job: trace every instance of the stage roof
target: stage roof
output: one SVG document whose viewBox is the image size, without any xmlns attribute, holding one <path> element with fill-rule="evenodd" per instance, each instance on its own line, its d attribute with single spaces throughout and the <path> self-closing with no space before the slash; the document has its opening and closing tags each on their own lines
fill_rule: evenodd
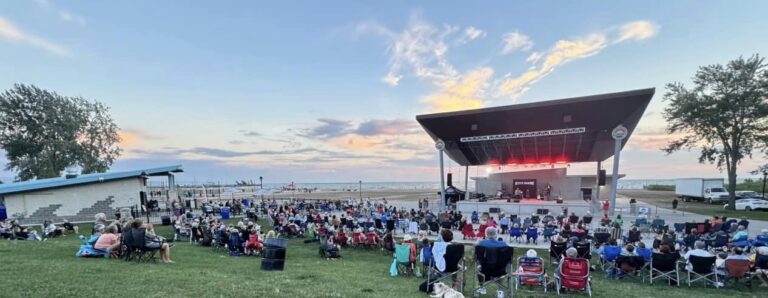
<svg viewBox="0 0 768 298">
<path fill-rule="evenodd" d="M 621 92 L 488 108 L 453 112 L 421 115 L 415 118 L 435 142 L 439 139 L 445 143 L 445 152 L 453 160 L 462 165 L 565 163 L 605 161 L 613 155 L 614 143 L 610 132 L 620 124 L 628 128 L 628 134 L 622 143 L 622 147 L 626 144 L 654 94 L 655 88 Z"/>
</svg>

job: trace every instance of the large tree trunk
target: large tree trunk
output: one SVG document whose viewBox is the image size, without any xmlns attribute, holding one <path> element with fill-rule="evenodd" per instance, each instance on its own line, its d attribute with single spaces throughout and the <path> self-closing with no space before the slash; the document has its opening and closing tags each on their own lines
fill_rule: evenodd
<svg viewBox="0 0 768 298">
<path fill-rule="evenodd" d="M 732 162 L 728 167 L 728 183 L 729 185 L 728 190 L 729 194 L 728 207 L 729 210 L 735 210 L 735 195 L 737 180 L 736 168 L 736 163 Z"/>
</svg>

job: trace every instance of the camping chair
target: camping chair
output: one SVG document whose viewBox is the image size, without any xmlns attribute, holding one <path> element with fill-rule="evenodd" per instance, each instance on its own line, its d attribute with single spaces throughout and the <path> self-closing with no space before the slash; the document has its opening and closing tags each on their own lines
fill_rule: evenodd
<svg viewBox="0 0 768 298">
<path fill-rule="evenodd" d="M 517 259 L 518 268 L 515 274 L 515 290 L 518 290 L 522 286 L 543 286 L 545 294 L 547 291 L 547 277 L 543 261 L 541 258 L 537 257 L 533 258 L 529 258 L 525 256 L 522 256 Z"/>
<path fill-rule="evenodd" d="M 731 243 L 732 247 L 736 247 L 741 248 L 744 252 L 745 254 L 750 252 L 751 249 L 753 245 L 753 241 L 751 240 L 738 240 L 740 241 L 735 241 Z"/>
<path fill-rule="evenodd" d="M 463 239 L 468 240 L 466 239 L 472 240 L 476 239 L 476 236 L 473 229 L 473 225 L 471 224 L 465 224 L 463 228 L 462 229 L 462 233 Z"/>
<path fill-rule="evenodd" d="M 686 224 L 684 223 L 674 223 L 673 226 L 676 234 L 681 235 L 688 233 L 685 230 Z M 689 229 L 688 231 L 690 231 Z"/>
<path fill-rule="evenodd" d="M 742 260 L 733 259 L 725 261 L 725 269 L 728 274 L 723 282 L 726 282 L 732 280 L 734 281 L 734 286 L 740 279 L 745 278 L 747 287 L 751 288 L 751 283 L 749 279 L 751 277 L 750 270 L 750 264 L 749 260 Z"/>
<path fill-rule="evenodd" d="M 617 274 L 614 275 L 616 279 L 620 279 L 624 277 L 638 277 L 643 278 L 640 274 L 643 269 L 645 265 L 645 259 L 641 256 L 625 256 L 619 255 L 615 262 L 616 266 L 615 269 Z"/>
<path fill-rule="evenodd" d="M 578 258 L 565 258 L 559 272 L 555 272 L 555 284 L 558 295 L 559 295 L 562 289 L 586 291 L 591 298 L 591 279 L 589 275 L 589 260 Z"/>
<path fill-rule="evenodd" d="M 361 247 L 365 245 L 365 238 L 362 232 L 356 231 L 354 233 L 353 231 L 352 242 L 352 247 Z"/>
<path fill-rule="evenodd" d="M 146 262 L 156 262 L 156 252 L 160 249 L 156 249 L 148 248 L 146 245 L 145 234 L 146 236 L 146 229 L 142 228 L 137 229 L 132 229 L 130 237 L 128 243 L 127 241 L 129 254 L 131 254 L 137 263 Z"/>
<path fill-rule="evenodd" d="M 755 237 L 754 246 L 768 246 L 768 236 L 761 235 L 758 235 Z"/>
<path fill-rule="evenodd" d="M 433 256 L 432 251 L 432 247 L 428 246 L 423 246 L 419 254 L 419 261 L 421 264 L 423 268 L 422 272 L 425 272 L 430 267 L 434 264 Z"/>
<path fill-rule="evenodd" d="M 580 241 L 582 242 L 578 242 L 574 243 L 574 247 L 575 247 L 577 251 L 577 255 L 579 258 L 583 258 L 589 260 L 591 260 L 591 243 L 586 241 Z"/>
<path fill-rule="evenodd" d="M 519 227 L 514 227 L 510 228 L 510 243 L 513 237 L 517 242 L 520 242 L 520 240 L 522 237 L 522 229 Z"/>
<path fill-rule="evenodd" d="M 653 280 L 665 277 L 676 282 L 677 286 L 679 286 L 679 273 L 677 261 L 679 259 L 680 255 L 676 253 L 661 254 L 659 253 L 652 253 L 649 272 L 649 280 L 652 285 Z"/>
<path fill-rule="evenodd" d="M 242 251 L 244 247 L 243 246 L 243 240 L 238 233 L 236 233 L 232 232 L 230 236 L 229 243 L 230 256 L 238 256 Z"/>
<path fill-rule="evenodd" d="M 412 257 L 411 252 L 412 244 L 407 245 L 403 244 L 395 244 L 395 253 L 394 255 L 396 260 L 398 272 L 408 275 L 413 273 L 414 267 L 414 262 L 412 262 Z"/>
<path fill-rule="evenodd" d="M 476 232 L 476 237 L 480 239 L 484 239 L 485 237 L 485 232 L 488 226 L 486 224 L 482 224 L 480 225 L 479 226 L 477 234 Z"/>
<path fill-rule="evenodd" d="M 550 242 L 549 255 L 549 259 L 550 263 L 559 263 L 567 248 L 567 243 L 565 242 L 560 243 L 556 242 Z"/>
<path fill-rule="evenodd" d="M 511 264 L 513 252 L 513 248 L 508 246 L 500 247 L 495 247 L 475 246 L 474 262 L 473 285 L 472 292 L 474 297 L 478 296 L 478 289 L 487 287 L 486 286 L 494 283 L 501 290 L 506 290 L 506 296 L 512 297 L 513 288 L 511 275 L 512 271 Z"/>
<path fill-rule="evenodd" d="M 688 286 L 690 287 L 692 283 L 700 280 L 703 281 L 713 283 L 718 288 L 718 276 L 716 273 L 715 268 L 716 256 L 704 257 L 692 255 L 689 257 L 689 261 L 692 266 L 692 270 L 688 270 Z"/>
<path fill-rule="evenodd" d="M 434 261 L 432 266 L 430 266 L 427 272 L 427 284 L 430 285 L 437 282 L 441 282 L 450 278 L 453 281 L 448 285 L 453 285 L 452 287 L 458 291 L 463 292 L 464 287 L 465 273 L 464 244 L 452 243 L 446 247 L 446 251 L 443 257 L 445 261 L 445 267 L 443 271 L 441 271 L 436 267 Z"/>
<path fill-rule="evenodd" d="M 556 235 L 556 230 L 554 226 L 546 226 L 543 231 L 542 234 L 545 240 L 550 241 L 551 241 L 551 237 Z"/>
<path fill-rule="evenodd" d="M 624 240 L 624 244 L 631 243 L 633 244 L 638 242 L 641 241 L 641 233 L 643 233 L 639 230 L 636 231 L 630 230 L 629 229 L 627 237 Z"/>
<path fill-rule="evenodd" d="M 715 250 L 727 250 L 728 239 L 728 235 L 723 235 L 717 234 L 719 235 L 715 235 L 714 239 L 706 241 L 710 248 L 714 249 Z"/>
<path fill-rule="evenodd" d="M 635 250 L 638 255 L 642 257 L 644 261 L 644 265 L 642 269 L 644 275 L 649 270 L 650 264 L 652 258 L 653 250 L 649 248 L 645 248 L 637 247 Z"/>
<path fill-rule="evenodd" d="M 603 270 L 614 267 L 615 265 L 616 258 L 620 255 L 621 251 L 621 247 L 615 246 L 605 245 L 602 252 L 600 256 L 600 263 Z"/>
<path fill-rule="evenodd" d="M 663 230 L 666 224 L 664 219 L 654 219 L 652 224 L 651 225 L 652 230 L 655 232 L 657 232 Z"/>
<path fill-rule="evenodd" d="M 538 233 L 538 229 L 537 228 L 533 226 L 529 226 L 527 230 L 526 231 L 526 244 L 530 242 L 532 240 L 534 245 L 537 244 Z"/>
<path fill-rule="evenodd" d="M 610 233 L 606 232 L 595 232 L 593 235 L 596 244 L 601 245 L 609 242 L 611 235 Z"/>
</svg>

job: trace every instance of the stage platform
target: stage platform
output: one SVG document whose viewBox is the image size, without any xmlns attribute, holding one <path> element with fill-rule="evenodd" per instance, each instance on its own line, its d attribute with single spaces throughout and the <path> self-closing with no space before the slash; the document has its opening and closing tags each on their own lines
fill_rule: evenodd
<svg viewBox="0 0 768 298">
<path fill-rule="evenodd" d="M 456 203 L 456 210 L 460 211 L 465 214 L 471 213 L 476 210 L 479 213 L 487 212 L 496 214 L 502 212 L 508 215 L 513 214 L 531 215 L 536 213 L 541 214 L 551 213 L 556 216 L 563 212 L 563 208 L 567 208 L 569 213 L 574 212 L 580 216 L 584 215 L 587 211 L 592 211 L 589 202 L 581 200 L 564 200 L 562 204 L 555 201 L 547 201 L 536 199 L 523 199 L 517 203 L 513 201 L 509 202 L 505 199 L 491 199 L 484 202 L 480 202 L 476 200 L 460 201 Z"/>
</svg>

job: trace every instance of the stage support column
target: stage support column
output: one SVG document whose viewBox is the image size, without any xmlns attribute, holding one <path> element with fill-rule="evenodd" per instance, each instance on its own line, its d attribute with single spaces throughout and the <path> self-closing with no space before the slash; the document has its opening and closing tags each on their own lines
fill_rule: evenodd
<svg viewBox="0 0 768 298">
<path fill-rule="evenodd" d="M 436 143 L 436 148 L 439 152 L 440 172 L 440 183 L 441 181 L 440 189 L 441 191 L 440 196 L 440 200 L 438 203 L 439 212 L 444 209 L 445 199 L 445 182 L 444 165 L 444 161 L 443 152 L 445 148 L 445 143 L 439 139 Z"/>
<path fill-rule="evenodd" d="M 615 141 L 614 152 L 613 167 L 611 181 L 611 196 L 610 198 L 611 216 L 615 215 L 616 206 L 617 184 L 618 183 L 619 167 L 620 154 L 622 141 L 628 134 L 628 129 L 621 124 L 612 130 L 612 136 Z"/>
<path fill-rule="evenodd" d="M 595 215 L 599 212 L 600 202 L 600 193 L 601 187 L 599 181 L 600 174 L 601 168 L 601 161 L 597 161 L 596 185 L 595 183 L 596 189 L 596 193 L 592 201 L 592 206 L 593 214 L 596 214 Z"/>
<path fill-rule="evenodd" d="M 465 193 L 465 200 L 466 200 L 470 199 L 468 198 L 469 194 L 468 189 L 468 176 L 469 166 L 465 166 L 465 185 L 464 189 Z"/>
</svg>

